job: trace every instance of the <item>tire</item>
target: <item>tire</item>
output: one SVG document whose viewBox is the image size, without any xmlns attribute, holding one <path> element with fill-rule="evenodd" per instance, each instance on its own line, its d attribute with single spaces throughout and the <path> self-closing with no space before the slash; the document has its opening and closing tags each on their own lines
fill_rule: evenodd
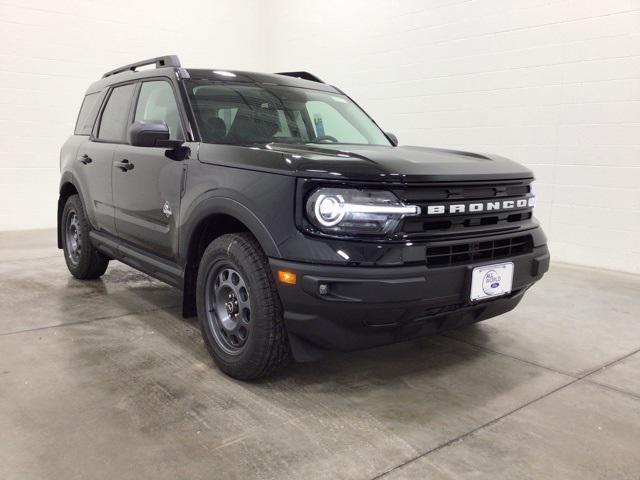
<svg viewBox="0 0 640 480">
<path fill-rule="evenodd" d="M 79 196 L 77 194 L 69 197 L 66 202 L 62 213 L 61 226 L 62 242 L 65 259 L 68 269 L 75 278 L 83 280 L 90 279 L 97 279 L 105 273 L 109 263 L 109 259 L 94 248 L 89 239 L 89 234 L 92 229 L 87 219 Z"/>
<path fill-rule="evenodd" d="M 265 255 L 255 238 L 247 233 L 224 234 L 209 244 L 202 256 L 198 270 L 196 294 L 198 317 L 205 345 L 219 369 L 231 377 L 242 380 L 251 380 L 266 376 L 287 364 L 290 358 L 290 348 L 284 324 L 280 299 Z"/>
</svg>

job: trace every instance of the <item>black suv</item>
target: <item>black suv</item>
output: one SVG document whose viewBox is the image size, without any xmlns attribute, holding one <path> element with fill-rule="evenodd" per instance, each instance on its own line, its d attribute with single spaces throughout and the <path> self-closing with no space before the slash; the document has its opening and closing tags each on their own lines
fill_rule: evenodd
<svg viewBox="0 0 640 480">
<path fill-rule="evenodd" d="M 75 131 L 62 148 L 60 194 L 58 208 L 58 247 L 63 249 L 70 272 L 78 279 L 95 279 L 104 273 L 110 260 L 118 260 L 183 290 L 183 315 L 198 315 L 206 347 L 221 370 L 238 379 L 258 378 L 285 364 L 291 356 L 300 361 L 316 359 L 324 349 L 352 350 L 394 342 L 486 319 L 510 311 L 520 302 L 525 291 L 548 270 L 549 258 L 545 235 L 533 217 L 532 171 L 504 158 L 444 149 L 398 146 L 394 135 L 384 132 L 347 94 L 306 72 L 267 74 L 220 70 L 182 68 L 174 55 L 134 63 L 109 72 L 89 87 L 80 110 Z"/>
</svg>

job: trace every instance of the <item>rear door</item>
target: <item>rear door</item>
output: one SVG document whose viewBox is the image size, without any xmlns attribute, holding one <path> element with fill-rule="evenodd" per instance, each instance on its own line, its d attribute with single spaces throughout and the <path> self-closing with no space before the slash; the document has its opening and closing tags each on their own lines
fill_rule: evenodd
<svg viewBox="0 0 640 480">
<path fill-rule="evenodd" d="M 119 146 L 113 160 L 114 167 L 112 181 L 117 235 L 124 241 L 136 247 L 169 260 L 176 260 L 178 249 L 177 219 L 179 212 L 181 191 L 184 172 L 184 162 L 173 160 L 166 156 L 167 148 L 145 147 L 134 146 L 128 144 Z M 184 130 L 173 85 L 168 79 L 153 78 L 141 82 L 137 90 L 133 116 L 132 120 L 163 121 L 169 126 L 171 139 L 185 140 Z"/>
<path fill-rule="evenodd" d="M 128 84 L 114 87 L 107 93 L 108 98 L 100 114 L 92 135 L 80 145 L 77 154 L 78 167 L 74 170 L 80 178 L 86 205 L 85 206 L 91 222 L 96 229 L 115 234 L 115 218 L 111 184 L 113 155 L 115 150 L 124 140 L 124 132 L 129 118 L 131 102 L 136 84 Z"/>
</svg>

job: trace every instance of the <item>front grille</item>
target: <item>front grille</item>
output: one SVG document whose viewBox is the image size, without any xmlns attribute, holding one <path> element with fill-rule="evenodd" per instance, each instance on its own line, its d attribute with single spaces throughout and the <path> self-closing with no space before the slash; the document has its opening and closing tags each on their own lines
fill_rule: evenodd
<svg viewBox="0 0 640 480">
<path fill-rule="evenodd" d="M 533 241 L 531 235 L 524 235 L 515 237 L 492 240 L 478 241 L 448 245 L 427 247 L 426 254 L 426 258 L 427 266 L 432 268 L 488 261 L 529 253 L 533 250 Z"/>
<path fill-rule="evenodd" d="M 458 204 L 482 203 L 527 200 L 532 196 L 530 183 L 531 179 L 482 182 L 463 182 L 442 184 L 408 185 L 403 188 L 394 189 L 394 193 L 406 204 L 420 205 L 422 213 L 418 216 L 406 217 L 400 227 L 402 237 L 407 240 L 430 239 L 459 236 L 486 235 L 499 232 L 515 232 L 531 223 L 532 215 L 532 208 L 528 206 L 500 210 L 470 211 L 459 213 L 449 213 L 449 206 Z M 447 212 L 440 214 L 428 214 L 428 208 L 435 205 L 447 207 Z"/>
<path fill-rule="evenodd" d="M 531 179 L 506 181 L 476 182 L 448 183 L 444 185 L 412 185 L 398 193 L 401 198 L 409 203 L 416 202 L 446 200 L 454 198 L 457 199 L 470 199 L 474 200 L 483 199 L 489 199 L 499 197 L 514 197 L 524 195 L 530 192 L 530 185 Z"/>
</svg>

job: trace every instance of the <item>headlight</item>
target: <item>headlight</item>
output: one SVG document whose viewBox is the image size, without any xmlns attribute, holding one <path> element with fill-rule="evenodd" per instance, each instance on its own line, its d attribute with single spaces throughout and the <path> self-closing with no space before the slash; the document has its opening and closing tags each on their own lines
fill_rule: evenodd
<svg viewBox="0 0 640 480">
<path fill-rule="evenodd" d="M 392 192 L 381 190 L 366 190 L 331 188 L 319 188 L 310 195 L 306 204 L 307 217 L 314 226 L 326 233 L 349 234 L 388 234 L 394 231 L 403 217 L 420 214 L 420 207 L 413 205 L 404 205 Z"/>
<path fill-rule="evenodd" d="M 536 197 L 534 189 L 534 183 L 533 181 L 530 185 L 530 195 L 531 195 L 528 200 L 528 206 L 532 208 L 534 208 L 536 204 Z"/>
</svg>

